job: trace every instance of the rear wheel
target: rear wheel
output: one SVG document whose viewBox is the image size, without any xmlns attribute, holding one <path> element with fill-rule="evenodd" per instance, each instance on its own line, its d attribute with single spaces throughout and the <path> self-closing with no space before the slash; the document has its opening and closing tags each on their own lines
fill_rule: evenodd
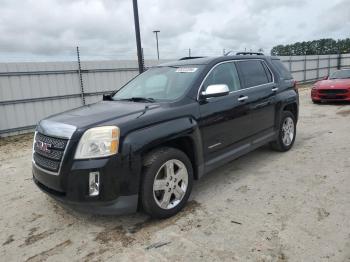
<svg viewBox="0 0 350 262">
<path fill-rule="evenodd" d="M 279 127 L 278 135 L 277 140 L 271 143 L 271 147 L 275 150 L 282 152 L 287 151 L 293 146 L 295 140 L 296 134 L 296 123 L 295 116 L 289 111 L 283 111 Z"/>
<path fill-rule="evenodd" d="M 193 178 L 193 171 L 191 163 L 187 156 L 180 150 L 173 148 L 161 148 L 149 153 L 146 157 L 144 163 L 144 168 L 141 192 L 141 198 L 144 211 L 153 217 L 160 218 L 166 218 L 174 215 L 182 209 L 186 203 L 192 190 Z"/>
<path fill-rule="evenodd" d="M 318 100 L 313 100 L 311 101 L 315 104 L 320 104 L 322 102 Z"/>
</svg>

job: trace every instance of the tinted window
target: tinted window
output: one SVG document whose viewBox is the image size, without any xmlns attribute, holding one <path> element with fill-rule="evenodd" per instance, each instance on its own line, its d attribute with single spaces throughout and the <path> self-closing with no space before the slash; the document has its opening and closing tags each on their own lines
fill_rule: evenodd
<svg viewBox="0 0 350 262">
<path fill-rule="evenodd" d="M 218 84 L 226 84 L 229 88 L 230 91 L 240 90 L 240 84 L 237 71 L 235 66 L 234 63 L 224 63 L 215 67 L 207 77 L 204 83 L 204 91 L 209 85 Z"/>
<path fill-rule="evenodd" d="M 263 62 L 262 63 L 262 64 L 265 70 L 266 75 L 267 75 L 269 83 L 270 82 L 274 81 L 273 80 L 272 74 L 267 65 Z"/>
<path fill-rule="evenodd" d="M 280 60 L 274 59 L 273 61 L 272 59 L 272 64 L 273 64 L 275 68 L 281 76 L 285 79 L 293 79 L 292 75 L 291 74 L 288 70 Z"/>
<path fill-rule="evenodd" d="M 259 85 L 268 83 L 270 82 L 267 75 L 263 65 L 261 61 L 259 60 L 248 60 L 246 61 L 238 61 L 237 63 L 240 70 L 240 74 L 242 75 L 242 80 L 244 81 L 245 85 L 246 88 Z"/>
</svg>

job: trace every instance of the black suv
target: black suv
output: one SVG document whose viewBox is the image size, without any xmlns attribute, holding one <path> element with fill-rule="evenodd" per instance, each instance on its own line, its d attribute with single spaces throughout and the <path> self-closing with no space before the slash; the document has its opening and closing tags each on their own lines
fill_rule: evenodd
<svg viewBox="0 0 350 262">
<path fill-rule="evenodd" d="M 103 97 L 103 101 L 49 117 L 39 122 L 35 134 L 33 148 L 33 179 L 38 187 L 67 206 L 72 206 L 76 209 L 103 214 L 111 214 L 133 212 L 141 208 L 153 217 L 164 218 L 174 215 L 184 207 L 190 195 L 193 182 L 215 168 L 268 143 L 277 151 L 288 151 L 292 146 L 295 139 L 299 100 L 295 82 L 278 58 L 259 55 L 237 55 L 212 58 L 204 58 L 181 60 L 160 65 L 150 69 L 133 79 L 116 92 Z"/>
</svg>

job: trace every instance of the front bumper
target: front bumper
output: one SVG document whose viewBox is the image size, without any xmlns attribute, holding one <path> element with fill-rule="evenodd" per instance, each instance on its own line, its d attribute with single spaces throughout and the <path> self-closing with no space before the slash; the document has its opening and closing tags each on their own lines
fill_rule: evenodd
<svg viewBox="0 0 350 262">
<path fill-rule="evenodd" d="M 330 92 L 328 93 L 323 93 L 319 91 L 321 90 L 316 89 L 312 89 L 311 92 L 311 99 L 314 101 L 350 101 L 350 91 L 342 93 L 337 93 L 336 90 L 326 90 Z M 334 93 L 331 92 L 334 91 Z"/>
<path fill-rule="evenodd" d="M 123 214 L 136 212 L 138 207 L 138 197 L 141 169 L 140 165 L 141 161 L 135 157 L 131 158 L 130 154 L 124 155 L 119 154 L 112 157 L 98 159 L 74 160 L 73 154 L 68 153 L 73 150 L 68 150 L 67 154 L 63 160 L 62 167 L 59 173 L 55 174 L 40 167 L 33 163 L 32 167 L 33 179 L 36 185 L 44 192 L 64 205 L 74 209 L 74 210 L 98 214 Z M 99 172 L 100 176 L 100 191 L 98 196 L 89 196 L 89 172 Z"/>
<path fill-rule="evenodd" d="M 88 213 L 92 214 L 107 215 L 117 215 L 133 213 L 137 211 L 138 201 L 138 194 L 127 196 L 120 196 L 115 200 L 104 202 L 98 201 L 100 202 L 77 202 L 71 201 L 65 198 L 64 194 L 60 194 L 42 184 L 33 176 L 33 181 L 39 188 L 41 190 L 57 201 L 65 207 L 70 208 L 76 211 Z"/>
</svg>

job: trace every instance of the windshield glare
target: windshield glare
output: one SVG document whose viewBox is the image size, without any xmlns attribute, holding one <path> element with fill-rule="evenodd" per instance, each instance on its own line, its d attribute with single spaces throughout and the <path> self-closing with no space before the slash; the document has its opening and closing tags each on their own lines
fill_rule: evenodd
<svg viewBox="0 0 350 262">
<path fill-rule="evenodd" d="M 350 78 L 350 70 L 339 70 L 335 72 L 330 76 L 330 79 L 343 79 Z"/>
<path fill-rule="evenodd" d="M 152 68 L 138 76 L 123 87 L 113 96 L 113 100 L 121 100 L 135 98 L 151 98 L 155 100 L 164 101 L 174 100 L 182 96 L 186 92 L 193 82 L 198 74 L 202 66 L 196 65 L 187 65 L 179 67 L 168 66 Z"/>
</svg>

